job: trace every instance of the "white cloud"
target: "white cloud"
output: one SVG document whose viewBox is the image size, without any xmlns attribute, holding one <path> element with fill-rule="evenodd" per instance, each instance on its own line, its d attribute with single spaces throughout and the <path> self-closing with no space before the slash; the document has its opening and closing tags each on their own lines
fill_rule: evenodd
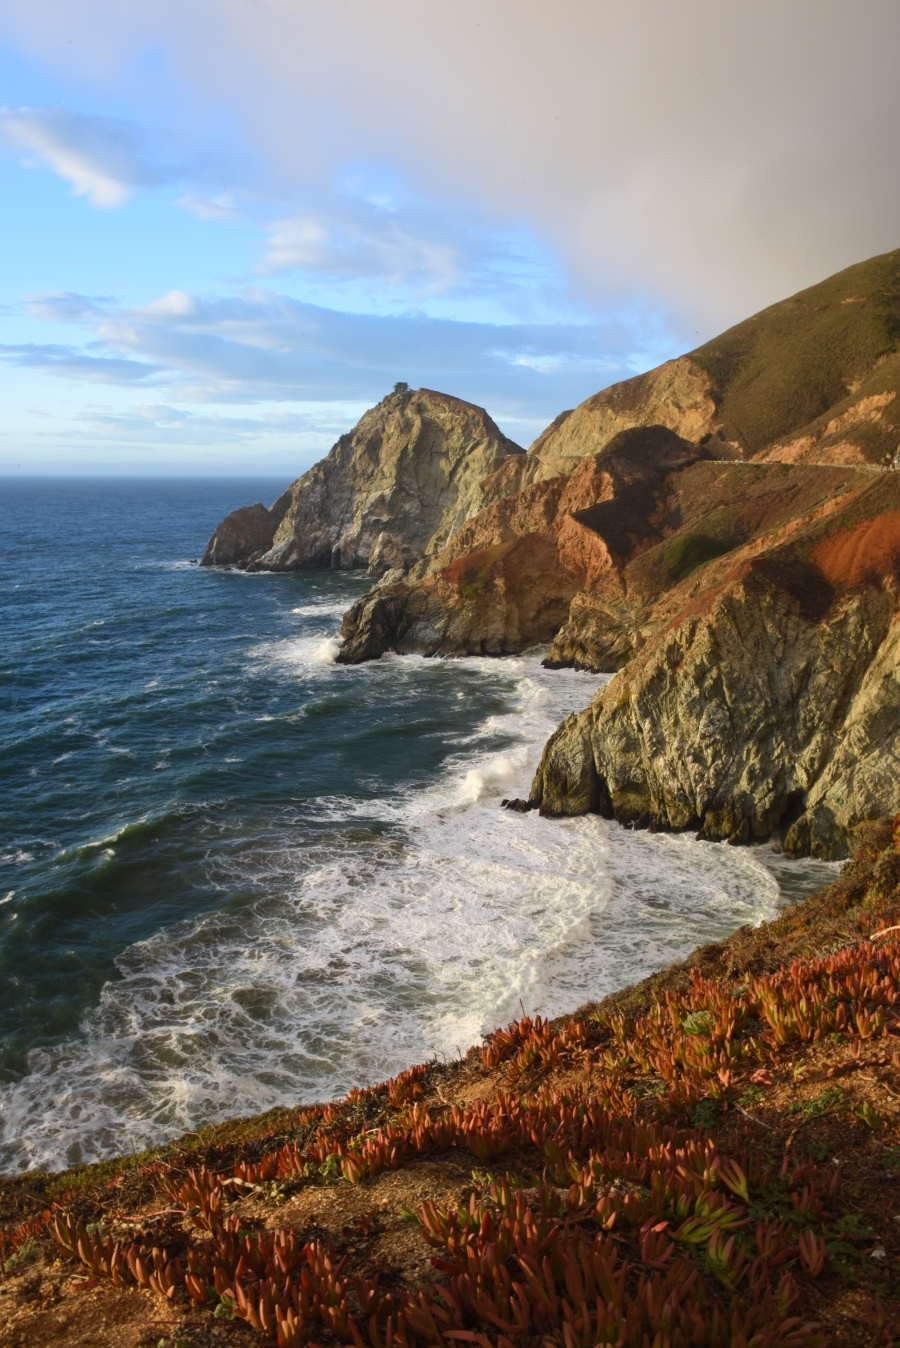
<svg viewBox="0 0 900 1348">
<path fill-rule="evenodd" d="M 437 0 L 426 6 L 412 0 L 312 0 L 250 4 L 243 0 L 163 0 L 152 6 L 93 0 L 6 0 L 5 30 L 49 63 L 61 60 L 87 77 L 112 83 L 145 48 L 163 50 L 184 125 L 212 117 L 225 101 L 234 126 L 287 188 L 313 198 L 344 164 L 362 162 L 402 171 L 421 199 L 474 203 L 488 215 L 513 216 L 557 252 L 582 296 L 619 298 L 639 287 L 674 306 L 706 334 L 837 269 L 897 244 L 900 180 L 893 170 L 900 92 L 895 69 L 900 40 L 900 7 L 888 0 L 872 0 L 861 8 L 840 0 L 685 0 L 675 5 L 652 0 L 571 0 L 560 6 L 537 0 Z M 297 246 L 287 229 L 274 257 Z M 307 212 L 290 208 L 277 214 L 282 221 Z"/>
<path fill-rule="evenodd" d="M 463 269 L 462 249 L 447 237 L 451 232 L 446 221 L 430 237 L 409 227 L 393 213 L 359 203 L 354 214 L 349 210 L 329 218 L 322 214 L 305 213 L 274 221 L 269 228 L 268 247 L 260 270 L 271 273 L 298 268 L 334 275 L 373 278 L 394 286 L 404 285 L 421 295 L 447 292 L 459 280 Z"/>
<path fill-rule="evenodd" d="M 95 407 L 80 413 L 76 419 L 80 437 L 93 432 L 98 438 L 137 445 L 234 446 L 263 442 L 270 447 L 281 442 L 290 446 L 314 436 L 319 440 L 332 440 L 351 427 L 359 416 L 336 415 L 334 408 L 301 411 L 275 411 L 251 417 L 239 417 L 216 412 L 204 414 L 163 404 L 137 403 L 125 412 Z"/>
<path fill-rule="evenodd" d="M 254 170 L 234 155 L 207 148 L 199 151 L 186 135 L 164 131 L 133 120 L 87 115 L 68 108 L 25 107 L 16 109 L 0 107 L 0 141 L 30 166 L 49 168 L 70 184 L 74 195 L 84 197 L 97 209 L 124 207 L 137 189 L 151 189 L 182 183 L 190 187 L 179 203 L 202 218 L 238 218 L 240 214 L 237 197 L 239 186 L 251 194 L 254 189 Z"/>
<path fill-rule="evenodd" d="M 146 315 L 159 316 L 163 318 L 185 318 L 196 314 L 196 304 L 193 298 L 185 292 L 180 290 L 172 290 L 160 298 L 149 303 L 142 312 Z"/>
<path fill-rule="evenodd" d="M 124 205 L 136 187 L 149 185 L 162 181 L 162 171 L 149 162 L 140 135 L 133 126 L 106 118 L 88 117 L 69 111 L 25 108 L 0 110 L 0 135 L 11 146 L 19 150 L 28 162 L 37 162 L 51 168 L 70 184 L 75 195 L 84 196 L 97 208 L 112 208 Z"/>
<path fill-rule="evenodd" d="M 309 304 L 263 289 L 232 298 L 193 296 L 176 290 L 140 307 L 126 309 L 98 299 L 58 293 L 31 299 L 32 308 L 47 320 L 85 327 L 94 335 L 87 347 L 0 347 L 0 357 L 72 379 L 98 380 L 108 367 L 110 382 L 123 383 L 151 379 L 182 401 L 247 404 L 280 401 L 376 401 L 398 379 L 451 392 L 510 415 L 549 420 L 565 405 L 572 405 L 612 379 L 630 373 L 627 362 L 637 334 L 626 324 L 589 325 L 468 323 L 416 315 L 380 315 L 348 313 Z"/>
<path fill-rule="evenodd" d="M 223 192 L 213 195 L 190 190 L 175 203 L 202 220 L 237 220 L 243 217 L 235 192 Z"/>
<path fill-rule="evenodd" d="M 58 344 L 21 343 L 17 344 L 0 344 L 0 360 L 20 368 L 33 369 L 67 379 L 92 383 L 127 385 L 152 381 L 164 373 L 162 366 L 137 360 L 93 353 L 91 347 L 80 347 Z"/>
</svg>

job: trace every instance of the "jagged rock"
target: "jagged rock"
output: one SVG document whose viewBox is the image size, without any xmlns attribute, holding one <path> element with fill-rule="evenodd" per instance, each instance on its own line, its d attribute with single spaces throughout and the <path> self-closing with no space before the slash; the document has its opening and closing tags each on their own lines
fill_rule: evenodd
<svg viewBox="0 0 900 1348">
<path fill-rule="evenodd" d="M 380 588 L 356 602 L 343 619 L 340 663 L 358 663 L 389 650 L 429 654 L 505 654 L 549 642 L 566 620 L 574 597 L 587 586 L 599 586 L 614 594 L 621 590 L 618 567 L 657 536 L 653 519 L 668 477 L 707 454 L 659 425 L 623 431 L 599 454 L 583 461 L 572 475 L 543 481 L 491 505 L 463 526 L 423 575 L 391 589 L 390 602 Z"/>
<path fill-rule="evenodd" d="M 483 409 L 431 389 L 392 394 L 365 414 L 353 431 L 339 439 L 327 457 L 291 485 L 265 518 L 258 506 L 233 513 L 216 529 L 203 558 L 204 565 L 228 563 L 254 570 L 369 567 L 373 574 L 406 568 L 427 554 L 439 551 L 456 530 L 472 515 L 518 480 L 501 475 L 504 464 L 524 458 L 522 449 L 504 436 Z"/>
<path fill-rule="evenodd" d="M 566 622 L 555 637 L 545 663 L 552 667 L 570 666 L 613 673 L 635 655 L 660 625 L 672 620 L 681 592 L 677 587 L 689 576 L 692 593 L 715 583 L 723 568 L 715 559 L 725 557 L 725 567 L 768 550 L 801 524 L 812 512 L 836 509 L 847 496 L 865 488 L 872 479 L 869 471 L 847 468 L 708 462 L 693 462 L 665 477 L 659 508 L 649 513 L 655 535 L 646 524 L 640 545 L 611 572 L 596 574 L 573 599 Z M 595 514 L 595 524 L 609 539 L 614 535 Z M 613 511 L 614 501 L 603 507 Z"/>
<path fill-rule="evenodd" d="M 431 654 L 511 653 L 551 642 L 545 665 L 615 672 L 639 651 L 655 630 L 672 618 L 681 580 L 694 575 L 689 588 L 713 583 L 717 557 L 746 558 L 766 550 L 814 509 L 835 508 L 844 497 L 865 487 L 871 479 L 863 470 L 714 461 L 703 446 L 692 445 L 661 426 L 622 431 L 601 453 L 584 460 L 572 475 L 540 482 L 490 506 L 463 526 L 437 558 L 408 574 L 386 608 L 379 590 L 363 597 L 345 614 L 340 661 L 353 664 L 390 650 Z"/>
<path fill-rule="evenodd" d="M 245 564 L 248 559 L 262 555 L 271 548 L 277 531 L 291 503 L 291 492 L 284 492 L 268 510 L 260 503 L 238 509 L 230 514 L 218 527 L 211 538 L 200 564 L 207 566 L 213 565 L 228 566 Z"/>
<path fill-rule="evenodd" d="M 552 642 L 546 663 L 620 673 L 587 711 L 569 720 L 549 744 L 532 792 L 545 814 L 596 811 L 656 828 L 695 828 L 707 837 L 743 841 L 781 828 L 786 850 L 841 856 L 863 821 L 897 809 L 896 565 L 891 532 L 897 478 L 880 470 L 900 464 L 900 251 L 868 260 L 757 314 L 686 355 L 602 392 L 557 418 L 524 454 L 504 438 L 482 410 L 428 390 L 389 396 L 290 490 L 280 518 L 258 506 L 236 513 L 218 529 L 203 560 L 264 568 L 365 565 L 378 584 L 345 615 L 339 660 L 351 664 L 386 651 L 498 655 Z"/>
<path fill-rule="evenodd" d="M 598 811 L 624 822 L 665 829 L 696 829 L 705 838 L 744 842 L 767 837 L 779 826 L 785 830 L 785 852 L 843 858 L 863 825 L 900 808 L 900 603 L 900 475 L 890 473 L 869 484 L 841 509 L 804 525 L 789 542 L 723 571 L 649 640 L 643 651 L 597 694 L 589 708 L 565 721 L 547 744 L 530 793 L 545 815 L 556 816 Z"/>
</svg>

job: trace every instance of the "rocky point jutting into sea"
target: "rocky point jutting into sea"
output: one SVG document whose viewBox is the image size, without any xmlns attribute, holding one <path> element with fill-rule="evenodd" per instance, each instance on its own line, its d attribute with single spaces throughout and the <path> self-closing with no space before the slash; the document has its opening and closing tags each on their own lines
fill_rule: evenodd
<svg viewBox="0 0 900 1348">
<path fill-rule="evenodd" d="M 542 644 L 548 664 L 615 673 L 586 709 L 567 718 L 546 745 L 528 800 L 512 803 L 553 816 L 596 813 L 636 825 L 740 842 L 776 837 L 789 854 L 841 859 L 868 822 L 900 811 L 898 624 L 900 552 L 900 251 L 864 262 L 763 311 L 683 357 L 604 390 L 559 416 L 526 452 L 506 439 L 483 410 L 441 393 L 400 389 L 374 408 L 268 510 L 259 504 L 234 512 L 215 531 L 202 562 L 254 569 L 366 567 L 375 584 L 344 616 L 338 661 L 356 664 L 390 651 L 431 655 L 513 654 Z"/>
</svg>

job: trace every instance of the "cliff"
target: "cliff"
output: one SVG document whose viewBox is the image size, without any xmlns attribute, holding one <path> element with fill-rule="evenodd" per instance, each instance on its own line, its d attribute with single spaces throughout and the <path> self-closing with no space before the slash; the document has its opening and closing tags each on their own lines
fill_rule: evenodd
<svg viewBox="0 0 900 1348">
<path fill-rule="evenodd" d="M 694 829 L 707 839 L 746 842 L 783 830 L 785 851 L 833 859 L 846 856 L 855 836 L 871 821 L 900 808 L 900 613 L 900 477 L 886 473 L 775 535 L 774 546 L 748 546 L 702 568 L 702 575 L 678 584 L 655 609 L 655 628 L 640 653 L 603 688 L 585 711 L 568 718 L 548 742 L 532 786 L 531 803 L 554 817 L 595 811 L 626 823 L 665 829 Z"/>
<path fill-rule="evenodd" d="M 201 565 L 233 565 L 250 570 L 369 567 L 376 575 L 393 568 L 405 569 L 421 557 L 439 550 L 462 523 L 508 487 L 499 472 L 509 461 L 523 458 L 523 450 L 504 436 L 484 410 L 450 396 L 425 389 L 394 393 L 366 413 L 351 433 L 341 437 L 325 458 L 293 483 L 268 511 L 260 505 L 242 508 L 226 518 L 213 532 Z"/>
<path fill-rule="evenodd" d="M 566 620 L 574 597 L 587 588 L 621 595 L 621 566 L 658 536 L 655 523 L 672 476 L 708 454 L 662 426 L 621 431 L 599 454 L 583 459 L 570 477 L 558 476 L 535 484 L 490 506 L 465 525 L 430 565 L 419 581 L 397 581 L 377 586 L 348 610 L 342 626 L 339 663 L 357 663 L 390 650 L 433 654 L 508 654 L 550 641 Z"/>
<path fill-rule="evenodd" d="M 625 430 L 660 425 L 723 460 L 753 459 L 824 465 L 896 465 L 900 435 L 900 251 L 867 260 L 766 309 L 686 355 L 595 394 L 573 410 L 561 413 L 525 453 L 501 433 L 483 409 L 429 389 L 392 394 L 364 415 L 355 430 L 340 439 L 325 459 L 294 482 L 268 511 L 259 504 L 236 511 L 217 527 L 202 562 L 275 570 L 305 567 L 368 567 L 377 575 L 428 560 L 428 570 L 439 569 L 438 556 L 463 525 L 495 502 L 573 472 Z M 507 540 L 490 535 L 496 515 L 481 521 L 472 551 Z"/>
<path fill-rule="evenodd" d="M 900 438 L 900 250 L 856 265 L 755 315 L 684 356 L 593 395 L 573 411 L 562 413 L 531 447 L 522 471 L 523 484 L 571 471 L 583 457 L 594 453 L 616 433 L 634 426 L 661 424 L 690 440 L 707 440 L 718 457 L 770 459 L 819 463 L 894 465 Z"/>
<path fill-rule="evenodd" d="M 387 398 L 267 512 L 259 505 L 235 512 L 216 532 L 204 560 L 273 569 L 311 565 L 365 565 L 382 580 L 344 615 L 339 662 L 358 663 L 391 651 L 432 655 L 505 654 L 543 646 L 547 664 L 621 674 L 586 711 L 566 724 L 548 745 L 531 797 L 547 815 L 599 811 L 655 828 L 687 828 L 736 842 L 782 832 L 789 851 L 844 856 L 864 822 L 899 808 L 895 754 L 898 727 L 892 673 L 897 571 L 892 540 L 900 424 L 900 251 L 859 264 L 759 313 L 677 360 L 603 390 L 557 418 L 524 454 L 504 438 L 482 410 L 426 390 Z M 858 509 L 866 521 L 867 569 L 832 575 L 829 547 L 842 557 L 848 514 Z"/>
<path fill-rule="evenodd" d="M 685 356 L 603 391 L 555 420 L 524 456 L 500 469 L 504 493 L 466 521 L 444 548 L 359 600 L 345 615 L 339 659 L 347 664 L 379 656 L 384 651 L 496 655 L 549 645 L 545 663 L 620 674 L 585 711 L 562 726 L 546 749 L 529 802 L 551 816 L 597 810 L 631 824 L 697 831 L 706 838 L 747 841 L 780 833 L 789 852 L 844 857 L 864 823 L 900 807 L 896 757 L 898 706 L 894 676 L 897 566 L 893 541 L 898 500 L 895 473 L 900 435 L 900 252 L 861 264 L 764 311 Z M 861 548 L 868 558 L 842 573 L 828 558 Z M 848 518 L 866 521 L 858 548 Z"/>
</svg>

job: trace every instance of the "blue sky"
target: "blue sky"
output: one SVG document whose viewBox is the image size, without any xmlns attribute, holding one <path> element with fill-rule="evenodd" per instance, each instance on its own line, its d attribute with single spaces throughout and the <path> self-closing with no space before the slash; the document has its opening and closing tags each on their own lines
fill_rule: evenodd
<svg viewBox="0 0 900 1348">
<path fill-rule="evenodd" d="M 563 408 L 694 345 L 767 303 L 899 241 L 894 137 L 900 101 L 890 67 L 900 34 L 897 7 L 872 0 L 861 23 L 850 4 L 799 0 L 793 6 L 639 0 L 630 5 L 574 0 L 553 9 L 530 1 L 412 5 L 403 0 L 185 0 L 155 4 L 0 1 L 0 472 L 200 472 L 297 475 L 400 378 L 484 404 L 507 433 L 525 445 Z"/>
</svg>

